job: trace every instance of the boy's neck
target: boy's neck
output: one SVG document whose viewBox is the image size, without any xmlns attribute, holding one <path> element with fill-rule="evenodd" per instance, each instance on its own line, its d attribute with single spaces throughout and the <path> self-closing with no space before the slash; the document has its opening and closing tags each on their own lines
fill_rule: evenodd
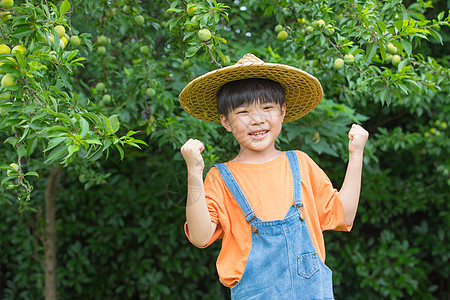
<svg viewBox="0 0 450 300">
<path fill-rule="evenodd" d="M 283 152 L 278 150 L 274 147 L 271 149 L 267 149 L 263 151 L 254 151 L 246 148 L 242 149 L 239 153 L 232 161 L 237 162 L 252 164 L 259 164 L 268 162 L 273 160 L 279 157 Z"/>
</svg>

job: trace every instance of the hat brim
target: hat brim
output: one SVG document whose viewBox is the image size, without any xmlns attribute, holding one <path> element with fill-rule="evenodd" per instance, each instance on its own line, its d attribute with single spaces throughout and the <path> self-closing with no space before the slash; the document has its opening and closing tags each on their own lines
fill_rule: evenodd
<svg viewBox="0 0 450 300">
<path fill-rule="evenodd" d="M 242 79 L 253 78 L 260 78 L 273 80 L 280 83 L 285 94 L 286 112 L 284 123 L 286 123 L 301 118 L 315 108 L 320 102 L 323 95 L 323 91 L 320 83 L 315 77 L 300 69 L 286 65 L 270 63 L 258 62 L 249 64 L 237 64 L 212 71 L 198 77 L 185 86 L 179 96 L 180 103 L 185 111 L 194 117 L 205 121 L 220 122 L 220 118 L 217 109 L 217 94 L 221 86 L 229 82 Z"/>
</svg>

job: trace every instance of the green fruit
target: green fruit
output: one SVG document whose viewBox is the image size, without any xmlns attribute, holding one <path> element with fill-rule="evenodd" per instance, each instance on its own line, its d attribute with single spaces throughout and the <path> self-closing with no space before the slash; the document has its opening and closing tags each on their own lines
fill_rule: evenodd
<svg viewBox="0 0 450 300">
<path fill-rule="evenodd" d="M 187 12 L 189 16 L 193 16 L 196 10 L 197 12 L 198 8 L 197 8 L 192 5 L 188 5 L 187 10 Z"/>
<path fill-rule="evenodd" d="M 124 13 L 129 14 L 131 11 L 130 7 L 128 5 L 124 5 L 122 8 Z"/>
<path fill-rule="evenodd" d="M 298 19 L 299 23 L 302 24 L 306 24 L 306 19 L 304 18 L 300 18 L 302 19 Z"/>
<path fill-rule="evenodd" d="M 334 62 L 333 66 L 334 66 L 335 69 L 339 70 L 343 68 L 344 66 L 344 60 L 340 58 L 337 58 Z"/>
<path fill-rule="evenodd" d="M 448 126 L 446 122 L 441 122 L 440 126 L 442 130 L 443 128 L 444 130 L 448 128 Z"/>
<path fill-rule="evenodd" d="M 81 39 L 77 36 L 72 36 L 70 39 L 70 44 L 74 47 L 78 47 L 81 43 Z"/>
<path fill-rule="evenodd" d="M 103 94 L 102 100 L 104 104 L 110 104 L 112 99 L 110 95 L 109 94 L 105 94 L 104 96 Z"/>
<path fill-rule="evenodd" d="M 103 46 L 99 46 L 97 50 L 98 54 L 103 55 L 106 53 L 106 48 Z"/>
<path fill-rule="evenodd" d="M 135 21 L 138 26 L 139 26 L 143 25 L 145 20 L 143 16 L 141 15 L 139 15 L 135 17 Z"/>
<path fill-rule="evenodd" d="M 227 55 L 225 55 L 224 58 L 223 62 L 225 66 L 226 65 L 230 65 L 231 61 L 230 57 Z"/>
<path fill-rule="evenodd" d="M 16 81 L 15 77 L 9 74 L 5 74 L 1 80 L 1 86 L 4 87 L 10 87 L 15 86 L 17 85 L 17 81 Z"/>
<path fill-rule="evenodd" d="M 341 13 L 337 15 L 335 15 L 335 20 L 338 22 L 340 22 L 343 17 L 343 14 Z"/>
<path fill-rule="evenodd" d="M 312 26 L 308 26 L 304 29 L 306 29 L 306 33 L 307 32 L 310 34 L 314 32 L 314 28 Z"/>
<path fill-rule="evenodd" d="M 140 52 L 143 54 L 147 54 L 149 51 L 149 47 L 146 45 L 140 47 Z"/>
<path fill-rule="evenodd" d="M 285 40 L 288 38 L 288 34 L 287 31 L 283 30 L 279 32 L 277 36 L 278 40 L 284 41 Z"/>
<path fill-rule="evenodd" d="M 393 55 L 391 54 L 386 54 L 385 62 L 391 62 L 393 57 Z"/>
<path fill-rule="evenodd" d="M 11 51 L 12 54 L 16 54 L 14 53 L 19 52 L 23 55 L 25 55 L 26 50 L 24 46 L 22 45 L 16 45 Z"/>
<path fill-rule="evenodd" d="M 392 54 L 396 54 L 398 50 L 397 48 L 394 44 L 390 43 L 388 44 L 386 49 L 388 53 Z"/>
<path fill-rule="evenodd" d="M 281 25 L 279 24 L 275 26 L 275 32 L 278 33 L 284 29 L 285 28 Z"/>
<path fill-rule="evenodd" d="M 353 64 L 354 62 L 354 56 L 351 54 L 347 54 L 344 56 L 344 60 L 345 64 Z"/>
<path fill-rule="evenodd" d="M 401 58 L 400 56 L 396 54 L 397 55 L 393 55 L 391 62 L 394 66 L 396 66 L 401 62 Z"/>
<path fill-rule="evenodd" d="M 97 39 L 97 44 L 100 45 L 104 45 L 108 43 L 108 38 L 106 36 L 102 35 L 100 35 Z"/>
<path fill-rule="evenodd" d="M 154 89 L 152 88 L 147 88 L 146 93 L 147 97 L 151 98 L 151 97 L 155 96 L 156 93 Z"/>
<path fill-rule="evenodd" d="M 4 44 L 0 44 L 0 54 L 9 54 L 11 51 L 10 47 L 8 47 L 8 46 Z"/>
<path fill-rule="evenodd" d="M 105 89 L 105 84 L 102 82 L 100 82 L 96 84 L 95 89 L 98 93 L 102 93 Z"/>
<path fill-rule="evenodd" d="M 114 17 L 114 16 L 116 12 L 114 8 L 111 8 L 107 10 L 106 13 L 105 13 L 108 18 Z"/>
<path fill-rule="evenodd" d="M 200 40 L 204 41 L 208 41 L 211 37 L 212 36 L 210 31 L 207 29 L 205 28 L 198 31 L 198 36 Z"/>
</svg>

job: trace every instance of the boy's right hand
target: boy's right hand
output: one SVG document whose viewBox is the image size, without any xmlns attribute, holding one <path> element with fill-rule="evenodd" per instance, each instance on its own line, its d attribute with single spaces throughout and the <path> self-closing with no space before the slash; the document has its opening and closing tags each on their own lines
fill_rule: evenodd
<svg viewBox="0 0 450 300">
<path fill-rule="evenodd" d="M 181 148 L 180 150 L 183 157 L 186 163 L 189 172 L 190 171 L 203 171 L 204 167 L 204 162 L 201 154 L 204 149 L 204 146 L 202 142 L 198 140 L 194 139 L 189 139 Z"/>
</svg>

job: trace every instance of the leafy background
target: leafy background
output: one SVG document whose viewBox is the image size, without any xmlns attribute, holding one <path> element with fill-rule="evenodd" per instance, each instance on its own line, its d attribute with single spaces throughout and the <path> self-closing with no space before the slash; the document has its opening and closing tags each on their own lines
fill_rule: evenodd
<svg viewBox="0 0 450 300">
<path fill-rule="evenodd" d="M 324 99 L 317 109 L 301 120 L 285 125 L 277 145 L 283 150 L 300 149 L 314 158 L 339 188 L 342 182 L 346 164 L 347 130 L 353 122 L 361 123 L 371 135 L 366 151 L 361 201 L 352 233 L 326 232 L 327 263 L 333 271 L 336 299 L 447 299 L 449 294 L 449 167 L 449 54 L 444 44 L 449 42 L 448 4 L 443 1 L 280 1 L 249 0 L 243 1 L 85 1 L 15 1 L 9 19 L 3 17 L 0 27 L 2 42 L 11 46 L 22 43 L 28 50 L 15 66 L 1 54 L 2 71 L 20 77 L 16 88 L 1 88 L 0 161 L 5 170 L 0 195 L 0 299 L 39 299 L 45 296 L 45 191 L 49 184 L 50 170 L 61 169 L 56 196 L 57 298 L 65 299 L 228 299 L 228 291 L 218 283 L 215 265 L 219 242 L 205 250 L 195 249 L 184 236 L 186 172 L 179 148 L 189 137 L 200 138 L 206 145 L 204 156 L 207 167 L 236 155 L 237 145 L 221 126 L 196 120 L 182 111 L 177 98 L 180 91 L 191 79 L 212 69 L 235 63 L 244 53 L 251 52 L 265 61 L 294 65 L 315 75 L 323 83 Z M 82 45 L 61 47 L 52 28 L 57 25 L 64 25 L 69 36 L 79 35 Z M 390 64 L 386 50 L 389 42 L 395 45 L 402 60 L 399 65 Z M 356 60 L 339 71 L 333 67 L 334 60 L 351 53 Z M 204 43 L 196 36 L 199 28 L 208 28 L 214 37 Z M 278 40 L 274 27 L 280 23 L 288 33 L 287 41 Z M 20 162 L 20 172 L 14 172 L 8 164 Z M 54 33 L 53 44 L 41 37 Z M 31 91 L 49 103 L 39 104 Z M 187 4 L 195 8 L 192 16 L 186 13 Z M 138 26 L 137 15 L 144 16 L 144 23 Z M 327 24 L 322 27 L 313 21 L 321 19 Z M 106 89 L 95 88 L 101 81 Z M 325 31 L 330 24 L 335 32 Z M 148 54 L 140 49 L 148 45 Z M 148 87 L 156 92 L 147 94 Z"/>
</svg>

